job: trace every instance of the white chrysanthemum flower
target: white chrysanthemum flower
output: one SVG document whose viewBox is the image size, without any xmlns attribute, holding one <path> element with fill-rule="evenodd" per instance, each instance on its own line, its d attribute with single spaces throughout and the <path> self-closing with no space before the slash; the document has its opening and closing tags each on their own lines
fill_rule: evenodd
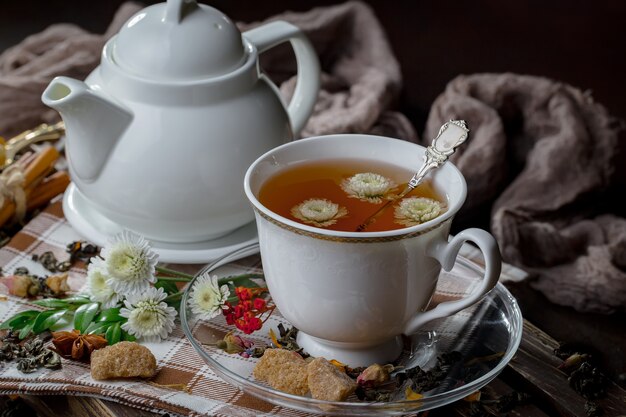
<svg viewBox="0 0 626 417">
<path fill-rule="evenodd" d="M 379 174 L 367 172 L 369 173 L 359 173 L 349 178 L 342 181 L 341 188 L 347 193 L 349 197 L 355 198 L 373 203 L 380 203 L 388 191 L 397 185 L 391 180 Z"/>
<path fill-rule="evenodd" d="M 298 219 L 305 223 L 320 227 L 325 227 L 336 223 L 336 220 L 344 216 L 348 213 L 347 209 L 326 199 L 314 199 L 309 199 L 295 206 L 291 210 L 291 214 Z"/>
<path fill-rule="evenodd" d="M 104 260 L 98 257 L 92 257 L 87 272 L 87 289 L 91 301 L 97 302 L 101 303 L 102 308 L 106 309 L 114 307 L 120 302 L 123 297 L 115 291 L 113 289 L 107 282 L 109 278 Z"/>
<path fill-rule="evenodd" d="M 172 331 L 174 327 L 174 320 L 177 313 L 175 309 L 169 306 L 163 301 L 167 295 L 161 288 L 150 287 L 141 293 L 128 295 L 124 303 L 125 307 L 120 309 L 120 315 L 127 318 L 127 322 L 121 325 L 122 329 L 139 339 L 150 342 L 159 342 L 167 337 Z"/>
<path fill-rule="evenodd" d="M 395 218 L 397 223 L 407 226 L 411 226 L 423 223 L 435 218 L 442 212 L 443 208 L 441 203 L 433 199 L 422 197 L 410 197 L 402 200 L 395 208 Z"/>
<path fill-rule="evenodd" d="M 215 275 L 211 277 L 207 271 L 196 280 L 190 294 L 190 305 L 193 313 L 207 320 L 211 319 L 219 315 L 231 293 L 225 284 L 220 287 L 218 283 L 218 277 Z"/>
<path fill-rule="evenodd" d="M 107 282 L 117 293 L 124 294 L 131 294 L 143 291 L 149 287 L 151 283 L 156 282 L 155 272 L 155 268 L 158 261 L 158 255 L 152 251 L 151 247 L 148 241 L 141 236 L 129 231 L 124 231 L 114 237 L 109 246 L 103 248 L 101 255 L 104 258 L 109 278 Z"/>
</svg>

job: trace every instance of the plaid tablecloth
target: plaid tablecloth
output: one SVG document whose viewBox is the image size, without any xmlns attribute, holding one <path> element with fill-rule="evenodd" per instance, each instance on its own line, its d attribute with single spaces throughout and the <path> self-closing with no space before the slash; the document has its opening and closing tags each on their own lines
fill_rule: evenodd
<svg viewBox="0 0 626 417">
<path fill-rule="evenodd" d="M 157 343 L 144 343 L 157 357 L 158 373 L 150 382 L 135 379 L 124 381 L 96 381 L 91 378 L 88 364 L 65 360 L 61 369 L 57 370 L 42 369 L 31 374 L 23 374 L 17 371 L 14 363 L 0 364 L 0 394 L 67 395 L 83 395 L 103 398 L 146 410 L 193 416 L 257 416 L 261 415 L 288 416 L 306 416 L 306 413 L 270 404 L 241 391 L 222 380 L 204 363 L 186 339 L 181 329 L 177 327 L 167 340 Z M 23 228 L 0 252 L 0 264 L 5 273 L 13 271 L 16 267 L 25 266 L 33 273 L 39 275 L 49 275 L 42 265 L 32 260 L 32 255 L 52 251 L 58 259 L 67 259 L 66 245 L 75 240 L 80 240 L 80 236 L 64 219 L 60 202 L 55 202 Z M 8 296 L 8 300 L 0 301 L 0 322 L 22 310 L 37 308 L 23 299 Z M 80 290 L 84 284 L 86 275 L 84 265 L 77 262 L 70 270 L 69 283 L 73 290 Z M 232 266 L 243 270 L 260 269 L 259 256 L 252 256 L 235 262 Z M 524 278 L 524 272 L 505 264 L 501 280 L 519 280 Z M 467 245 L 462 251 L 463 255 L 471 259 L 478 259 L 481 253 Z M 183 384 L 185 391 L 160 387 L 153 384 Z M 446 298 L 445 289 L 438 288 L 438 296 Z"/>
</svg>

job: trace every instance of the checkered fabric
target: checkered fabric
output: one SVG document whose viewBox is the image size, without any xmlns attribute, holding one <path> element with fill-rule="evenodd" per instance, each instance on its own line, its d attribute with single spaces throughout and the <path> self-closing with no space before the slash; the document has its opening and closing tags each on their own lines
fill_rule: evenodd
<svg viewBox="0 0 626 417">
<path fill-rule="evenodd" d="M 0 394 L 65 395 L 83 395 L 103 398 L 150 411 L 192 416 L 257 416 L 261 415 L 286 416 L 307 416 L 302 412 L 273 405 L 243 392 L 219 378 L 198 355 L 185 337 L 181 329 L 177 327 L 167 340 L 157 343 L 145 343 L 157 359 L 158 373 L 150 382 L 136 379 L 108 381 L 97 381 L 91 378 L 89 365 L 64 359 L 62 368 L 58 370 L 41 369 L 31 374 L 23 374 L 17 371 L 14 363 L 8 363 L 0 368 Z M 42 265 L 32 260 L 32 255 L 52 251 L 58 259 L 67 259 L 66 244 L 81 238 L 64 219 L 60 202 L 56 201 L 27 225 L 0 251 L 0 264 L 5 272 L 10 272 L 23 265 L 36 275 L 49 275 Z M 0 303 L 0 322 L 22 310 L 37 308 L 26 300 L 10 296 Z M 77 262 L 69 272 L 69 282 L 72 289 L 78 291 L 84 286 L 86 274 L 85 265 Z M 229 264 L 233 271 L 260 271 L 260 258 L 256 255 Z M 503 270 L 503 278 L 516 280 L 524 276 L 521 271 L 507 265 Z M 439 288 L 435 300 L 442 300 L 458 297 L 451 288 Z M 181 384 L 186 387 L 186 391 L 164 388 L 152 384 Z M 480 255 L 468 246 L 462 250 L 472 258 Z M 463 325 L 457 320 L 451 322 L 450 332 L 454 332 L 453 326 Z M 188 273 L 191 267 L 185 266 Z"/>
</svg>

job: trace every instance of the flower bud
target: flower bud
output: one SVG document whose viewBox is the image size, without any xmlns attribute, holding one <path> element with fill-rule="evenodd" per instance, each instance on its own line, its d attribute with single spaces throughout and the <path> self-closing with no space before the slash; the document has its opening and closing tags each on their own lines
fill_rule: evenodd
<svg viewBox="0 0 626 417">
<path fill-rule="evenodd" d="M 361 386 L 373 387 L 382 384 L 390 379 L 390 372 L 394 369 L 394 365 L 388 364 L 383 366 L 378 364 L 373 364 L 366 368 L 357 378 L 357 383 Z"/>
</svg>

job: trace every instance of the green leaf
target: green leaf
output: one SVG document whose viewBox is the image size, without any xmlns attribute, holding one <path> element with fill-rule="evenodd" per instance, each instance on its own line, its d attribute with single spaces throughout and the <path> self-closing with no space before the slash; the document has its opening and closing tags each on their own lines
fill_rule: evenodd
<svg viewBox="0 0 626 417">
<path fill-rule="evenodd" d="M 80 305 L 89 303 L 90 301 L 89 297 L 85 295 L 85 296 L 81 295 L 77 295 L 75 296 L 74 296 L 62 299 L 62 301 L 64 301 L 68 303 L 69 304 L 76 305 Z"/>
<path fill-rule="evenodd" d="M 73 318 L 74 312 L 70 310 L 67 310 L 66 312 L 57 322 L 50 326 L 50 330 L 53 331 L 57 331 L 67 327 L 68 326 L 73 323 Z"/>
<path fill-rule="evenodd" d="M 136 337 L 123 330 L 122 331 L 122 340 L 126 341 L 130 341 L 132 342 L 136 340 Z"/>
<path fill-rule="evenodd" d="M 87 334 L 105 334 L 106 330 L 115 323 L 109 322 L 99 322 L 93 321 L 87 328 L 84 333 Z"/>
<path fill-rule="evenodd" d="M 236 275 L 224 277 L 218 279 L 218 283 L 221 287 L 222 284 L 227 284 L 235 286 L 255 287 L 259 287 L 259 285 L 251 279 L 264 279 L 264 275 L 255 273 L 248 273 L 244 274 Z"/>
<path fill-rule="evenodd" d="M 248 278 L 246 279 L 241 279 L 236 281 L 236 287 L 240 287 L 241 286 L 249 288 L 254 288 L 259 287 L 259 284 Z"/>
<path fill-rule="evenodd" d="M 112 345 L 118 343 L 121 339 L 122 333 L 121 326 L 119 322 L 116 322 L 108 328 L 105 334 L 105 337 L 110 345 Z"/>
<path fill-rule="evenodd" d="M 121 321 L 125 319 L 124 317 L 120 316 L 119 312 L 120 312 L 121 307 L 114 307 L 100 312 L 96 318 L 96 321 L 101 322 L 110 322 Z"/>
<path fill-rule="evenodd" d="M 48 329 L 58 321 L 67 311 L 67 309 L 63 309 L 61 310 L 49 310 L 41 312 L 34 320 L 32 329 L 33 333 L 38 334 Z"/>
<path fill-rule="evenodd" d="M 188 274 L 183 272 L 174 270 L 157 265 L 155 268 L 158 273 L 162 275 L 170 275 L 174 277 L 181 278 L 185 280 L 189 281 L 194 278 L 193 275 Z"/>
<path fill-rule="evenodd" d="M 180 310 L 181 298 L 177 298 L 177 299 L 170 300 L 166 300 L 166 302 L 169 306 L 173 307 L 176 311 Z"/>
<path fill-rule="evenodd" d="M 156 289 L 157 288 L 163 288 L 164 291 L 168 294 L 174 294 L 178 292 L 179 292 L 179 290 L 175 282 L 166 280 L 157 280 L 155 284 Z"/>
<path fill-rule="evenodd" d="M 47 299 L 42 299 L 33 301 L 32 303 L 39 306 L 49 308 L 64 308 L 68 307 L 69 303 L 65 300 L 53 298 L 45 298 Z"/>
<path fill-rule="evenodd" d="M 31 322 L 21 329 L 19 335 L 18 334 L 19 339 L 23 339 L 27 337 L 31 332 L 33 327 L 34 322 Z"/>
<path fill-rule="evenodd" d="M 28 310 L 16 314 L 6 320 L 0 325 L 0 329 L 15 329 L 16 325 L 25 323 L 36 316 L 40 313 L 40 311 L 34 310 Z M 24 326 L 22 325 L 20 328 Z"/>
<path fill-rule="evenodd" d="M 74 315 L 74 328 L 79 330 L 82 334 L 93 320 L 98 312 L 100 304 L 96 302 L 94 303 L 84 304 L 79 307 L 76 311 Z"/>
</svg>

